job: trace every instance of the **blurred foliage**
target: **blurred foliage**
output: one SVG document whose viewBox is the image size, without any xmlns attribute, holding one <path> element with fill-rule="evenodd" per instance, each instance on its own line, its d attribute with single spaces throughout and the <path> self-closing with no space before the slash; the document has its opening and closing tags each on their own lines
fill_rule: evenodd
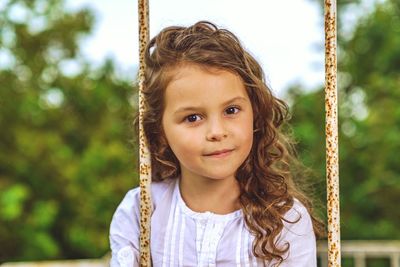
<svg viewBox="0 0 400 267">
<path fill-rule="evenodd" d="M 398 204 L 400 193 L 400 158 L 398 154 L 400 150 L 400 9 L 399 0 L 387 0 L 377 5 L 373 11 L 361 18 L 355 27 L 352 36 L 340 44 L 338 58 L 339 121 L 340 185 L 341 215 L 341 233 L 343 239 L 400 239 L 400 211 Z M 288 96 L 292 104 L 294 131 L 300 143 L 300 156 L 308 166 L 314 169 L 317 179 L 325 179 L 325 139 L 324 134 L 325 122 L 323 89 L 311 92 L 307 92 L 298 87 L 292 87 Z M 322 203 L 326 201 L 325 184 L 320 181 L 317 184 Z"/>
<path fill-rule="evenodd" d="M 112 214 L 126 191 L 137 183 L 136 165 L 131 133 L 131 115 L 134 111 L 129 101 L 136 98 L 131 83 L 117 76 L 112 60 L 106 60 L 102 66 L 95 69 L 81 56 L 78 47 L 83 38 L 90 33 L 94 18 L 90 10 L 67 11 L 63 1 L 55 0 L 1 1 L 0 14 L 0 214 L 0 261 L 100 257 L 108 251 L 108 229 Z"/>
</svg>

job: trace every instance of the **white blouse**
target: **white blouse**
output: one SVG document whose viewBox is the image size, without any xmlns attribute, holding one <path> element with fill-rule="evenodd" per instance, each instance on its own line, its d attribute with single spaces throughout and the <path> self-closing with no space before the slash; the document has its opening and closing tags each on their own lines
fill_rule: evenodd
<svg viewBox="0 0 400 267">
<path fill-rule="evenodd" d="M 220 215 L 210 212 L 198 213 L 188 208 L 181 197 L 177 180 L 171 180 L 152 184 L 151 189 L 152 193 L 153 209 L 151 220 L 151 254 L 153 267 L 182 266 L 249 266 L 273 266 L 276 261 L 266 262 L 255 257 L 252 252 L 252 245 L 254 238 L 247 229 L 241 210 L 224 215 Z M 139 187 L 129 191 L 118 207 L 113 217 L 110 228 L 110 243 L 112 252 L 111 267 L 119 266 L 124 267 L 139 266 L 139 233 L 140 229 L 139 220 L 139 193 Z M 304 206 L 297 199 L 292 207 L 284 217 L 290 221 L 294 221 L 300 217 L 299 221 L 293 224 L 284 222 L 284 228 L 278 238 L 278 245 L 289 242 L 290 248 L 284 257 L 285 259 L 279 267 L 316 267 L 316 242 L 310 216 Z"/>
</svg>

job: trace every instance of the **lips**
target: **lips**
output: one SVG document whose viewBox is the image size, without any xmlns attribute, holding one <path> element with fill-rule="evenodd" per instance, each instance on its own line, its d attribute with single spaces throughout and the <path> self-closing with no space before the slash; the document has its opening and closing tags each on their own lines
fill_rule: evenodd
<svg viewBox="0 0 400 267">
<path fill-rule="evenodd" d="M 230 152 L 234 150 L 232 149 L 225 149 L 221 150 L 218 150 L 204 155 L 207 156 L 215 156 L 228 154 Z"/>
</svg>

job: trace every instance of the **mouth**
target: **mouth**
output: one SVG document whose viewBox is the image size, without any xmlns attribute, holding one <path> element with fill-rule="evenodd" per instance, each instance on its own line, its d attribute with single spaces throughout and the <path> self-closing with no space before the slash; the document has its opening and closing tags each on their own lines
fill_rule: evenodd
<svg viewBox="0 0 400 267">
<path fill-rule="evenodd" d="M 226 149 L 222 150 L 218 150 L 207 154 L 205 154 L 205 156 L 212 157 L 223 157 L 228 155 L 234 150 L 232 149 Z"/>
</svg>

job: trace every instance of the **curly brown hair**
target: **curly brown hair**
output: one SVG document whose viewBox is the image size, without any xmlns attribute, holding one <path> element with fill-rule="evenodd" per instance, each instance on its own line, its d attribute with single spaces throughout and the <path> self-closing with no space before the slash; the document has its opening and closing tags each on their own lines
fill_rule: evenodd
<svg viewBox="0 0 400 267">
<path fill-rule="evenodd" d="M 298 199 L 308 210 L 311 216 L 317 238 L 324 233 L 324 226 L 313 214 L 311 201 L 298 189 L 293 180 L 293 168 L 298 162 L 294 156 L 293 144 L 288 136 L 282 132 L 282 126 L 289 120 L 289 112 L 287 104 L 273 95 L 270 89 L 266 84 L 264 74 L 258 62 L 244 49 L 235 35 L 226 29 L 220 29 L 212 23 L 205 21 L 201 21 L 189 27 L 174 26 L 165 28 L 158 35 L 151 39 L 145 52 L 146 73 L 143 93 L 144 97 L 145 111 L 143 115 L 143 127 L 151 155 L 152 173 L 152 181 L 160 181 L 166 179 L 174 179 L 180 175 L 179 162 L 169 146 L 162 128 L 162 118 L 165 105 L 164 101 L 165 89 L 173 77 L 173 70 L 182 64 L 188 63 L 217 68 L 230 71 L 239 75 L 243 81 L 252 105 L 254 117 L 254 128 L 253 144 L 249 155 L 236 172 L 236 177 L 241 191 L 239 199 L 246 224 L 249 230 L 255 237 L 253 245 L 253 252 L 255 256 L 265 260 L 277 259 L 279 263 L 283 261 L 283 255 L 288 251 L 290 244 L 286 244 L 282 247 L 278 247 L 276 243 L 277 238 L 284 226 L 285 214 L 294 205 L 294 199 Z"/>
</svg>

